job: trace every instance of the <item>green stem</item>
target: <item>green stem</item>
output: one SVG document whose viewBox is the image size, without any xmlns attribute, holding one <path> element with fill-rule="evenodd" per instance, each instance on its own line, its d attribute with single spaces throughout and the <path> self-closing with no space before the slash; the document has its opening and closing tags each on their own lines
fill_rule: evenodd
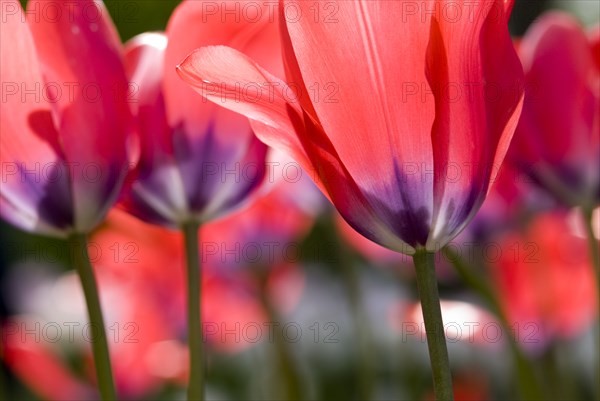
<svg viewBox="0 0 600 401">
<path fill-rule="evenodd" d="M 195 222 L 183 224 L 182 229 L 184 235 L 187 273 L 187 309 L 188 331 L 189 361 L 190 364 L 188 390 L 187 395 L 189 401 L 204 401 L 204 355 L 201 325 L 201 271 L 199 255 L 199 224 Z"/>
<path fill-rule="evenodd" d="M 538 400 L 543 399 L 543 392 L 535 373 L 535 370 L 531 362 L 523 353 L 516 340 L 510 324 L 501 306 L 495 293 L 487 282 L 468 267 L 457 253 L 447 247 L 443 249 L 444 255 L 451 263 L 463 281 L 479 295 L 488 305 L 492 312 L 498 318 L 506 333 L 513 333 L 509 336 L 509 346 L 515 362 L 517 370 L 517 375 L 520 391 L 523 398 L 529 400 Z"/>
<path fill-rule="evenodd" d="M 361 400 L 367 401 L 371 399 L 373 395 L 375 374 L 374 370 L 375 364 L 373 357 L 374 349 L 366 311 L 363 306 L 362 295 L 360 286 L 359 269 L 355 262 L 350 257 L 344 257 L 345 262 L 345 266 L 342 266 L 348 297 L 354 320 L 360 358 L 358 365 L 358 375 L 359 395 Z"/>
<path fill-rule="evenodd" d="M 83 290 L 86 302 L 90 324 L 93 329 L 93 333 L 92 345 L 97 381 L 102 400 L 117 400 L 111 367 L 106 332 L 93 269 L 88 255 L 86 234 L 74 233 L 69 240 L 72 252 L 73 263 L 79 275 Z"/>
<path fill-rule="evenodd" d="M 9 395 L 8 384 L 7 380 L 5 376 L 4 367 L 3 363 L 0 360 L 0 400 L 3 401 L 8 401 L 9 399 Z M 0 349 L 0 354 L 2 351 L 2 349 Z"/>
<path fill-rule="evenodd" d="M 590 207 L 590 209 L 583 209 L 583 217 L 589 249 L 591 261 L 595 271 L 597 284 L 598 289 L 600 290 L 600 250 L 598 245 L 598 241 L 595 236 L 593 228 L 593 211 Z"/>
<path fill-rule="evenodd" d="M 425 326 L 430 359 L 432 369 L 435 395 L 437 401 L 451 401 L 454 399 L 453 395 L 451 374 L 441 311 L 434 261 L 435 254 L 422 250 L 418 250 L 413 257 L 416 273 L 417 283 Z"/>
<path fill-rule="evenodd" d="M 292 353 L 280 327 L 273 328 L 273 336 L 272 340 L 275 347 L 275 355 L 277 362 L 285 387 L 286 397 L 288 401 L 299 401 L 303 399 L 302 394 L 302 387 L 300 377 L 295 367 L 296 366 L 293 359 Z M 260 299 L 269 319 L 271 323 L 275 325 L 281 322 L 280 316 L 272 302 L 269 296 L 267 286 L 267 276 L 266 269 L 257 266 L 256 273 L 260 287 Z"/>
<path fill-rule="evenodd" d="M 589 249 L 591 261 L 595 271 L 596 277 L 596 283 L 599 297 L 600 295 L 600 250 L 598 245 L 598 241 L 595 236 L 593 226 L 593 208 L 583 208 L 583 217 Z M 596 395 L 595 393 L 596 399 L 600 400 L 600 357 L 596 357 L 595 389 Z M 596 335 L 595 339 L 596 345 L 600 350 L 600 327 L 595 327 Z"/>
</svg>

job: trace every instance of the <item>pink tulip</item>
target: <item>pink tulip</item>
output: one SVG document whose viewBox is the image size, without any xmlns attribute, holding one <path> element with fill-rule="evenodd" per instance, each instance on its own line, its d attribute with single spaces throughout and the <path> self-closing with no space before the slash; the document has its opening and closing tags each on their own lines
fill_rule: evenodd
<svg viewBox="0 0 600 401">
<path fill-rule="evenodd" d="M 260 185 L 265 173 L 265 159 L 267 147 L 256 139 L 246 118 L 216 106 L 201 97 L 179 79 L 174 68 L 180 60 L 197 47 L 215 44 L 226 44 L 251 53 L 263 62 L 272 65 L 278 63 L 278 53 L 276 27 L 266 16 L 259 21 L 231 18 L 224 20 L 212 2 L 184 1 L 172 14 L 165 33 L 145 33 L 134 38 L 126 44 L 126 61 L 130 79 L 138 90 L 135 110 L 141 142 L 141 155 L 131 188 L 122 204 L 127 211 L 148 222 L 174 228 L 192 220 L 204 222 L 224 213 L 237 206 Z M 233 6 L 235 2 L 224 2 L 222 7 Z"/>
<path fill-rule="evenodd" d="M 60 359 L 60 348 L 57 344 L 39 340 L 40 335 L 30 332 L 26 333 L 25 329 L 35 327 L 35 322 L 26 316 L 14 316 L 2 326 L 3 333 L 1 341 L 3 352 L 2 358 L 5 364 L 36 394 L 46 400 L 54 401 L 87 400 L 92 399 L 95 395 L 93 389 L 76 378 L 74 373 L 70 371 Z"/>
<path fill-rule="evenodd" d="M 529 174 L 534 181 L 568 204 L 590 206 L 597 203 L 600 196 L 600 68 L 598 57 L 598 33 L 592 32 L 589 36 L 574 18 L 564 12 L 551 12 L 544 15 L 532 25 L 520 43 L 519 50 L 526 76 L 526 91 L 523 112 L 515 134 L 514 145 L 508 155 L 521 170 Z"/>
<path fill-rule="evenodd" d="M 438 249 L 459 233 L 473 216 L 485 198 L 493 171 L 503 160 L 520 113 L 522 101 L 522 70 L 507 29 L 507 22 L 513 2 L 508 0 L 465 2 L 342 1 L 322 3 L 282 0 L 279 7 L 286 74 L 284 79 L 276 77 L 247 55 L 225 46 L 207 46 L 192 52 L 178 68 L 180 76 L 209 100 L 249 117 L 256 135 L 267 144 L 287 152 L 307 170 L 350 225 L 366 237 L 390 249 L 410 254 L 419 248 Z M 243 88 L 255 88 L 250 94 Z"/>
<path fill-rule="evenodd" d="M 593 323 L 598 311 L 598 293 L 595 285 L 593 268 L 586 254 L 586 240 L 571 226 L 563 212 L 541 214 L 528 224 L 523 233 L 514 232 L 494 238 L 502 251 L 497 262 L 492 264 L 493 281 L 498 291 L 500 299 L 510 323 L 515 328 L 521 330 L 520 341 L 527 347 L 540 348 L 554 338 L 571 338 L 581 333 Z"/>
<path fill-rule="evenodd" d="M 120 39 L 103 4 L 86 0 L 78 2 L 52 1 L 53 14 L 41 11 L 47 3 L 39 0 L 29 0 L 27 16 L 17 1 L 2 1 L 1 46 L 3 55 L 1 61 L 2 100 L 0 134 L 0 157 L 2 169 L 2 183 L 0 201 L 0 216 L 22 230 L 66 238 L 71 232 L 88 232 L 100 222 L 117 198 L 129 167 L 128 148 L 133 123 L 129 109 L 128 85 L 122 60 Z"/>
</svg>

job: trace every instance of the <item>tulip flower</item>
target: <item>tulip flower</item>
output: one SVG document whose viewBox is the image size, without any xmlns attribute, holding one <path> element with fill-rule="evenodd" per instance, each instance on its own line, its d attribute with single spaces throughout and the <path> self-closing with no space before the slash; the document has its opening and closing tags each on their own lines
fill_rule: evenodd
<svg viewBox="0 0 600 401">
<path fill-rule="evenodd" d="M 366 237 L 388 248 L 415 256 L 419 266 L 428 261 L 430 276 L 433 272 L 431 253 L 455 237 L 473 216 L 485 198 L 493 169 L 503 161 L 522 107 L 522 70 L 506 27 L 513 1 L 435 2 L 418 4 L 399 1 L 334 1 L 328 14 L 324 4 L 308 2 L 283 0 L 280 4 L 282 43 L 286 73 L 285 80 L 277 77 L 247 55 L 223 46 L 203 47 L 190 54 L 177 69 L 181 77 L 209 100 L 249 117 L 256 135 L 267 144 L 287 152 L 309 172 L 349 224 Z M 442 398 L 451 398 L 449 375 L 436 370 L 434 374 Z M 436 297 L 435 280 L 418 280 L 424 297 Z M 442 366 L 447 358 L 443 337 L 432 346 L 443 344 L 444 351 L 432 353 Z M 424 312 L 437 302 L 425 301 Z M 257 88 L 251 94 L 242 89 L 249 87 Z M 441 319 L 439 304 L 435 313 Z"/>
<path fill-rule="evenodd" d="M 531 176 L 534 181 L 567 205 L 581 207 L 587 230 L 590 256 L 596 268 L 597 285 L 600 290 L 600 253 L 594 239 L 592 227 L 592 214 L 600 199 L 600 66 L 598 54 L 600 27 L 595 27 L 588 35 L 574 18 L 564 12 L 549 12 L 541 17 L 529 29 L 519 45 L 519 51 L 526 75 L 527 88 L 523 113 L 515 134 L 515 145 L 509 154 L 516 166 Z"/>
<path fill-rule="evenodd" d="M 30 13 L 26 18 L 17 1 L 3 2 L 2 49 L 6 56 L 2 58 L 2 85 L 3 91 L 1 136 L 2 184 L 0 213 L 3 219 L 23 230 L 66 239 L 72 232 L 87 233 L 100 223 L 117 198 L 128 169 L 128 153 L 127 144 L 133 127 L 126 93 L 128 86 L 121 58 L 121 47 L 117 34 L 105 8 L 100 4 L 84 2 L 74 8 L 60 2 L 55 4 L 64 15 L 55 21 Z M 81 11 L 88 6 L 96 8 L 97 18 L 93 22 Z M 40 1 L 30 1 L 30 9 L 40 8 Z M 80 53 L 85 51 L 87 56 L 81 57 Z"/>
<path fill-rule="evenodd" d="M 137 97 L 138 103 L 133 109 L 137 118 L 140 141 L 140 160 L 122 204 L 128 212 L 147 222 L 181 230 L 185 233 L 186 255 L 188 270 L 188 310 L 191 372 L 188 399 L 203 399 L 203 366 L 201 355 L 200 305 L 199 282 L 198 231 L 201 224 L 221 216 L 239 206 L 263 182 L 267 146 L 256 139 L 246 118 L 208 102 L 196 93 L 177 76 L 175 69 L 177 63 L 196 47 L 210 45 L 229 45 L 249 52 L 268 65 L 280 66 L 277 27 L 274 13 L 267 4 L 258 5 L 258 16 L 235 15 L 227 17 L 227 10 L 236 9 L 236 2 L 228 1 L 219 3 L 190 0 L 179 5 L 170 18 L 165 34 L 155 33 L 143 34 L 132 39 L 126 46 L 126 60 L 129 77 L 138 90 Z"/>
<path fill-rule="evenodd" d="M 52 2 L 57 15 L 39 15 L 45 2 L 34 0 L 28 2 L 27 18 L 18 1 L 2 1 L 1 42 L 3 56 L 1 60 L 2 100 L 0 134 L 0 158 L 2 166 L 2 186 L 0 192 L 0 214 L 3 219 L 26 231 L 70 239 L 74 250 L 74 263 L 79 272 L 85 292 L 91 321 L 99 328 L 100 335 L 94 345 L 99 386 L 104 399 L 115 399 L 102 317 L 93 273 L 87 256 L 86 235 L 103 220 L 108 210 L 117 199 L 129 167 L 132 121 L 128 103 L 128 85 L 123 64 L 119 37 L 105 8 L 101 3 L 86 0 L 76 3 L 64 1 Z"/>
<path fill-rule="evenodd" d="M 498 261 L 491 264 L 493 280 L 500 298 L 500 302 L 521 344 L 530 349 L 544 348 L 553 338 L 571 338 L 581 333 L 594 322 L 598 309 L 598 294 L 594 282 L 594 272 L 590 261 L 586 256 L 586 241 L 574 229 L 563 211 L 541 214 L 529 223 L 523 233 L 511 232 L 494 239 L 503 251 Z M 596 239 L 596 247 L 600 246 Z"/>
<path fill-rule="evenodd" d="M 181 77 L 211 101 L 250 117 L 258 137 L 270 145 L 290 153 L 314 178 L 348 222 L 363 235 L 391 249 L 411 254 L 418 248 L 434 249 L 434 245 L 445 244 L 461 230 L 484 199 L 494 164 L 502 161 L 519 116 L 521 96 L 521 69 L 505 25 L 508 15 L 503 2 L 496 2 L 496 8 L 478 4 L 473 12 L 477 17 L 475 29 L 467 17 L 452 22 L 438 16 L 406 15 L 401 2 L 337 3 L 336 22 L 329 23 L 309 18 L 309 3 L 283 2 L 283 9 L 296 8 L 303 17 L 297 21 L 288 19 L 282 25 L 287 77 L 286 83 L 272 75 L 247 56 L 233 49 L 221 46 L 204 47 L 192 53 L 179 67 Z M 262 92 L 247 94 L 240 88 L 261 85 Z M 413 83 L 429 92 L 408 95 Z M 365 57 L 365 63 L 350 63 L 350 57 Z M 493 84 L 498 93 L 493 98 L 488 94 Z M 471 82 L 472 91 L 457 87 Z M 396 18 L 406 19 L 406 23 L 398 24 Z M 376 101 L 365 108 L 367 99 Z M 460 94 L 448 92 L 455 87 Z"/>
<path fill-rule="evenodd" d="M 525 72 L 526 90 L 522 116 L 517 127 L 514 139 L 514 145 L 509 153 L 509 158 L 536 183 L 570 206 L 593 207 L 600 199 L 600 68 L 594 58 L 594 41 L 574 18 L 563 12 L 553 11 L 542 16 L 531 26 L 519 44 L 519 52 Z"/>
</svg>

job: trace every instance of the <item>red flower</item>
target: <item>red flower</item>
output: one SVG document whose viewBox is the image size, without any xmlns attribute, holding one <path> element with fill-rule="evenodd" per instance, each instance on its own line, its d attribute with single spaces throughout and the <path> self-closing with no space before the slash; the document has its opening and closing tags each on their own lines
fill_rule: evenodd
<svg viewBox="0 0 600 401">
<path fill-rule="evenodd" d="M 30 0 L 27 18 L 17 1 L 2 1 L 1 46 L 3 55 L 1 59 L 2 100 L 0 134 L 0 158 L 2 165 L 2 185 L 0 195 L 0 216 L 23 230 L 66 238 L 70 232 L 88 232 L 99 223 L 116 200 L 128 169 L 128 146 L 132 124 L 127 95 L 128 86 L 122 61 L 120 39 L 102 3 L 85 0 L 76 3 L 64 1 L 53 2 L 56 18 L 38 14 L 45 4 L 42 0 Z"/>
<path fill-rule="evenodd" d="M 411 254 L 419 247 L 438 249 L 457 235 L 473 216 L 485 198 L 493 168 L 502 162 L 520 113 L 522 97 L 522 70 L 508 33 L 507 21 L 513 1 L 437 2 L 426 4 L 397 1 L 345 1 L 322 3 L 283 0 L 280 4 L 282 38 L 286 68 L 286 81 L 277 78 L 247 56 L 231 48 L 220 46 L 204 47 L 193 52 L 179 67 L 181 77 L 207 98 L 250 118 L 256 134 L 262 141 L 291 155 L 311 174 L 349 224 L 366 237 L 390 249 Z M 239 89 L 251 86 L 262 90 L 251 96 Z M 315 14 L 315 5 L 326 8 Z M 448 17 L 449 6 L 455 13 Z"/>
<path fill-rule="evenodd" d="M 201 97 L 180 80 L 175 71 L 176 64 L 196 47 L 217 44 L 226 44 L 251 53 L 263 62 L 270 65 L 281 64 L 278 55 L 276 24 L 270 23 L 266 10 L 261 10 L 264 17 L 259 21 L 234 18 L 225 19 L 219 8 L 213 9 L 211 4 L 196 0 L 183 2 L 174 12 L 169 21 L 166 34 L 150 33 L 139 35 L 126 44 L 126 62 L 130 78 L 138 90 L 135 110 L 141 142 L 141 154 L 130 191 L 126 194 L 123 205 L 127 211 L 148 222 L 174 228 L 193 218 L 204 222 L 235 208 L 262 183 L 265 172 L 265 159 L 267 147 L 256 139 L 246 118 L 214 105 Z M 235 4 L 221 2 L 224 9 Z"/>
<path fill-rule="evenodd" d="M 50 401 L 83 400 L 91 399 L 95 395 L 93 389 L 76 378 L 59 357 L 60 349 L 57 344 L 39 340 L 34 334 L 24 335 L 23 327 L 31 327 L 40 322 L 31 321 L 27 316 L 17 316 L 5 323 L 2 328 L 3 332 L 2 339 L 3 361 L 32 391 L 45 399 Z"/>
<path fill-rule="evenodd" d="M 577 236 L 562 212 L 540 215 L 527 226 L 525 233 L 512 233 L 497 239 L 502 251 L 500 260 L 493 265 L 493 277 L 509 320 L 521 332 L 521 343 L 534 347 L 543 345 L 545 341 L 554 337 L 571 337 L 578 334 L 594 321 L 597 312 L 598 302 L 593 269 L 588 256 L 587 246 L 585 238 Z"/>
<path fill-rule="evenodd" d="M 514 145 L 509 157 L 537 183 L 570 205 L 595 204 L 600 198 L 600 66 L 598 58 L 598 33 L 592 33 L 589 38 L 579 23 L 566 13 L 552 12 L 544 15 L 530 28 L 520 43 L 519 50 L 526 76 L 526 91 L 523 112 L 515 134 Z"/>
</svg>

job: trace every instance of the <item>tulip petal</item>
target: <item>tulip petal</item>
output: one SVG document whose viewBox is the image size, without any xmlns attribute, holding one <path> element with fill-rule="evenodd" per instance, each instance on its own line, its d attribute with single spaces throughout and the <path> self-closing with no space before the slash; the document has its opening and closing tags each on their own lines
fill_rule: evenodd
<svg viewBox="0 0 600 401">
<path fill-rule="evenodd" d="M 207 166 L 215 166 L 217 171 L 206 171 L 205 179 L 199 193 L 192 197 L 196 203 L 192 205 L 192 210 L 202 210 L 202 220 L 209 221 L 242 206 L 243 201 L 262 184 L 266 171 L 265 160 L 268 148 L 253 135 L 250 139 L 250 145 L 244 154 L 230 158 L 231 162 L 223 162 L 221 157 L 208 154 L 204 159 Z"/>
<path fill-rule="evenodd" d="M 372 207 L 364 198 L 346 169 L 340 161 L 338 155 L 320 126 L 313 121 L 299 106 L 293 91 L 286 84 L 263 69 L 248 57 L 233 49 L 221 46 L 215 46 L 198 49 L 194 52 L 178 67 L 178 71 L 183 79 L 209 100 L 242 114 L 251 119 L 255 134 L 264 142 L 280 150 L 296 160 L 315 181 L 322 191 L 329 196 L 352 226 L 362 232 L 394 249 L 410 252 L 415 250 L 397 238 L 376 215 Z M 255 96 L 250 96 L 239 88 L 256 83 L 261 90 Z"/>
<path fill-rule="evenodd" d="M 173 130 L 174 151 L 181 174 L 191 211 L 212 214 L 217 212 L 219 200 L 228 204 L 234 199 L 240 199 L 259 184 L 262 174 L 255 174 L 252 182 L 235 171 L 247 171 L 256 163 L 265 164 L 256 157 L 266 152 L 264 145 L 257 143 L 247 118 L 207 101 L 196 93 L 176 73 L 175 68 L 193 49 L 208 45 L 227 45 L 245 52 L 269 66 L 278 65 L 281 70 L 277 29 L 274 12 L 268 8 L 268 4 L 253 4 L 250 8 L 237 1 L 226 1 L 218 3 L 188 1 L 182 3 L 175 11 L 170 20 L 167 29 L 169 40 L 165 56 L 164 89 L 169 124 Z M 244 87 L 246 91 L 253 92 L 255 87 Z"/>
<path fill-rule="evenodd" d="M 54 236 L 64 236 L 66 231 L 73 223 L 71 193 L 69 183 L 69 174 L 64 163 L 62 147 L 51 118 L 51 106 L 47 99 L 46 87 L 41 74 L 33 40 L 20 5 L 15 1 L 3 3 L 4 20 L 0 26 L 0 46 L 4 55 L 0 59 L 0 69 L 2 73 L 2 108 L 0 108 L 0 158 L 2 166 L 2 189 L 0 197 L 0 213 L 3 218 L 21 229 Z"/>
<path fill-rule="evenodd" d="M 247 119 L 235 113 L 223 110 L 200 96 L 176 74 L 175 68 L 186 56 L 198 47 L 217 45 L 227 45 L 248 54 L 269 67 L 281 65 L 278 48 L 277 24 L 269 21 L 273 11 L 269 12 L 262 4 L 256 3 L 258 13 L 256 19 L 240 11 L 240 2 L 228 0 L 218 4 L 199 1 L 187 1 L 182 3 L 171 16 L 167 30 L 169 41 L 165 56 L 164 86 L 169 124 L 173 127 L 179 127 L 189 136 L 201 142 L 200 137 L 207 135 L 212 127 L 219 132 L 223 127 L 229 135 L 219 135 L 218 140 L 224 149 L 236 148 L 240 141 L 247 142 L 250 135 Z"/>
<path fill-rule="evenodd" d="M 321 127 L 315 123 L 305 111 L 302 120 L 290 109 L 290 118 L 296 127 L 296 131 L 311 160 L 317 179 L 315 181 L 320 188 L 330 199 L 342 216 L 353 228 L 364 236 L 390 249 L 407 254 L 411 254 L 415 252 L 414 245 L 419 244 L 419 235 L 426 237 L 426 228 L 418 226 L 418 222 L 413 220 L 411 215 L 404 215 L 397 221 L 392 220 L 394 213 L 388 209 L 386 205 L 379 205 L 377 209 L 373 207 L 373 200 L 364 195 L 340 159 L 335 148 Z M 396 224 L 392 228 L 388 225 L 391 220 Z"/>
<path fill-rule="evenodd" d="M 164 63 L 164 55 L 167 44 L 167 35 L 156 33 L 149 33 L 136 36 L 125 45 L 125 64 L 130 80 L 135 86 L 137 90 L 135 102 L 141 148 L 140 159 L 135 171 L 131 173 L 133 183 L 121 205 L 129 212 L 147 221 L 167 226 L 169 222 L 180 221 L 187 217 L 176 215 L 188 209 L 184 186 L 173 155 L 172 132 L 167 122 L 162 83 Z"/>
<path fill-rule="evenodd" d="M 391 226 L 409 217 L 418 228 L 413 231 L 411 241 L 424 246 L 431 221 L 433 202 L 433 158 L 430 133 L 434 118 L 434 103 L 425 74 L 425 52 L 428 43 L 429 25 L 422 15 L 407 15 L 405 2 L 346 1 L 331 3 L 331 21 L 323 15 L 316 19 L 313 2 L 291 1 L 284 3 L 287 8 L 298 10 L 298 20 L 287 19 L 286 27 L 292 49 L 298 65 L 295 74 L 301 71 L 301 77 L 295 75 L 291 80 L 305 82 L 319 120 L 343 163 L 374 209 L 390 223 L 390 229 L 398 233 L 405 228 Z M 348 62 L 355 58 L 362 62 Z M 377 21 L 376 30 L 373 21 Z"/>
<path fill-rule="evenodd" d="M 434 181 L 435 191 L 435 213 L 432 233 L 428 241 L 428 249 L 436 250 L 443 246 L 462 229 L 482 204 L 488 189 L 493 170 L 501 165 L 521 110 L 523 73 L 507 29 L 507 18 L 505 14 L 505 3 L 499 0 L 494 3 L 471 4 L 472 14 L 456 14 L 456 18 L 442 18 L 432 17 L 429 47 L 427 53 L 427 72 L 429 81 L 435 95 L 436 117 L 432 130 L 432 139 L 435 162 Z M 457 7 L 465 5 L 458 1 Z"/>
<path fill-rule="evenodd" d="M 27 19 L 33 36 L 45 79 L 57 87 L 52 99 L 55 110 L 54 117 L 67 161 L 71 164 L 76 228 L 80 231 L 87 231 L 95 226 L 103 217 L 116 198 L 127 170 L 128 160 L 128 137 L 132 127 L 128 103 L 130 92 L 122 63 L 120 41 L 107 11 L 101 2 L 84 0 L 73 3 L 56 1 L 52 6 L 57 9 L 57 18 L 35 18 L 36 10 L 41 10 L 45 5 L 44 0 L 32 0 L 27 3 L 31 18 Z"/>
<path fill-rule="evenodd" d="M 589 40 L 591 45 L 592 55 L 594 58 L 594 63 L 595 61 L 597 71 L 600 73 L 600 23 L 599 23 L 589 30 L 588 35 Z"/>
<path fill-rule="evenodd" d="M 297 115 L 301 114 L 300 109 L 286 93 L 294 94 L 285 83 L 262 68 L 254 61 L 245 55 L 234 49 L 223 46 L 212 46 L 198 49 L 190 54 L 176 69 L 183 80 L 206 98 L 223 107 L 241 114 L 252 120 L 256 135 L 266 144 L 279 148 L 297 161 L 308 171 L 313 170 L 294 131 L 294 127 L 289 117 L 287 108 L 291 107 Z M 250 94 L 240 88 L 254 86 L 258 92 Z"/>
<path fill-rule="evenodd" d="M 574 18 L 564 12 L 552 12 L 544 15 L 531 27 L 521 42 L 520 53 L 527 78 L 527 90 L 523 113 L 518 126 L 518 133 L 515 137 L 515 153 L 519 154 L 517 162 L 527 171 L 536 175 L 547 168 L 556 174 L 555 178 L 563 182 L 571 190 L 581 193 L 581 189 L 590 191 L 593 198 L 597 196 L 600 156 L 598 150 L 600 139 L 599 120 L 600 78 L 587 35 Z"/>
<path fill-rule="evenodd" d="M 240 7 L 240 2 L 227 0 L 218 4 L 201 1 L 187 1 L 178 6 L 170 18 L 167 30 L 169 41 L 165 56 L 164 87 L 169 125 L 173 127 L 179 127 L 191 137 L 200 137 L 207 134 L 213 122 L 215 111 L 218 107 L 206 101 L 177 76 L 175 68 L 187 55 L 197 48 L 212 45 L 227 45 L 240 50 L 253 40 L 266 25 L 266 21 L 260 20 L 251 22 L 234 11 Z M 248 124 L 245 118 L 230 112 L 220 117 L 224 120 L 229 120 L 230 134 L 218 139 L 234 144 L 239 137 L 246 139 L 248 132 Z M 271 31 L 269 36 L 277 38 L 276 33 Z"/>
</svg>

